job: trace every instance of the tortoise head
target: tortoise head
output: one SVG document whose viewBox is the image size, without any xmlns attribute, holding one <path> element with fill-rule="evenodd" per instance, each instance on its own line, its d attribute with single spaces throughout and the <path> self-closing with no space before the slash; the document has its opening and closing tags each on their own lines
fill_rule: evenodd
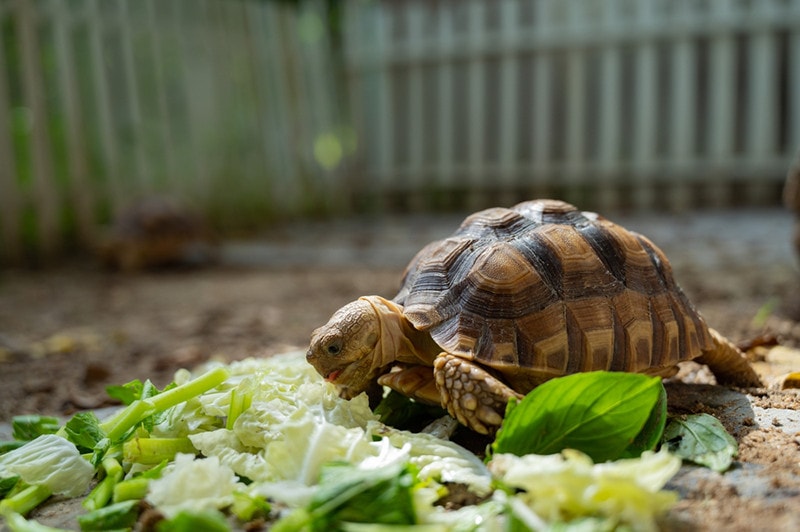
<svg viewBox="0 0 800 532">
<path fill-rule="evenodd" d="M 349 400 L 364 391 L 374 382 L 381 370 L 381 358 L 377 348 L 381 333 L 380 321 L 375 308 L 365 299 L 359 299 L 346 305 L 334 313 L 327 324 L 313 331 L 306 359 L 326 380 L 335 384 L 341 397 Z"/>
</svg>

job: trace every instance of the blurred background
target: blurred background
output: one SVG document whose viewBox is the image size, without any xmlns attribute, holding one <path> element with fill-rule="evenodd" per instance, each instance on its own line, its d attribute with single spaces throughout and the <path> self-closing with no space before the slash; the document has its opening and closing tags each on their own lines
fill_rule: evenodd
<svg viewBox="0 0 800 532">
<path fill-rule="evenodd" d="M 67 250 L 86 249 L 96 242 L 98 231 L 137 198 L 159 195 L 190 203 L 222 236 L 247 234 L 289 220 L 382 213 L 462 211 L 549 195 L 604 212 L 680 212 L 748 206 L 778 206 L 788 165 L 800 141 L 800 0 L 9 0 L 0 0 L 0 262 L 43 263 Z"/>
</svg>

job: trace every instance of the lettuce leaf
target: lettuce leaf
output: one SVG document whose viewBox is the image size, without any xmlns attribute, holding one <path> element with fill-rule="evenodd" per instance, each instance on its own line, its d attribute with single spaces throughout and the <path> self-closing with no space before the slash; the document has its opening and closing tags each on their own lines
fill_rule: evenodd
<svg viewBox="0 0 800 532">
<path fill-rule="evenodd" d="M 94 467 L 82 457 L 75 445 L 65 439 L 54 434 L 46 434 L 40 436 L 21 447 L 0 456 L 0 476 L 4 477 L 17 475 L 27 484 L 47 487 L 51 493 L 72 497 L 82 495 L 87 489 L 94 474 Z"/>
<path fill-rule="evenodd" d="M 147 500 L 167 516 L 172 517 L 183 511 L 198 512 L 208 508 L 223 509 L 234 503 L 234 491 L 245 489 L 229 466 L 222 465 L 216 457 L 197 459 L 191 454 L 178 454 L 171 469 L 149 483 Z"/>
<path fill-rule="evenodd" d="M 658 452 L 646 451 L 640 457 L 595 465 L 588 456 L 575 450 L 567 450 L 559 454 L 518 456 L 511 454 L 494 455 L 487 467 L 502 484 L 512 489 L 515 497 L 522 501 L 537 517 L 549 523 L 567 522 L 580 517 L 608 517 L 636 530 L 657 531 L 655 518 L 669 508 L 677 499 L 677 494 L 660 490 L 681 466 L 681 460 L 664 450 Z"/>
</svg>

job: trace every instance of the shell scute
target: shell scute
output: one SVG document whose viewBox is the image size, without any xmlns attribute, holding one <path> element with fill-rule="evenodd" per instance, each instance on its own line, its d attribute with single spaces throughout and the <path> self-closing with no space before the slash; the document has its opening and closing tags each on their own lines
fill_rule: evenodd
<svg viewBox="0 0 800 532">
<path fill-rule="evenodd" d="M 547 200 L 525 202 L 508 209 L 488 209 L 469 216 L 451 237 L 425 247 L 408 266 L 403 285 L 395 300 L 405 306 L 405 315 L 416 328 L 429 331 L 435 342 L 447 352 L 478 360 L 504 374 L 509 381 L 534 381 L 578 371 L 604 370 L 637 371 L 673 366 L 679 361 L 694 358 L 713 344 L 706 325 L 673 280 L 671 267 L 663 253 L 647 238 L 623 228 L 593 213 L 582 212 L 564 202 Z"/>
</svg>

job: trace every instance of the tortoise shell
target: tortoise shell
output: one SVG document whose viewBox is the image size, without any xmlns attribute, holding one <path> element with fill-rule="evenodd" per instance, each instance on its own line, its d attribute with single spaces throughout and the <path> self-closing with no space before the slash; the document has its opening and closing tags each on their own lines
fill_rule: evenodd
<svg viewBox="0 0 800 532">
<path fill-rule="evenodd" d="M 516 390 L 525 390 L 548 378 L 582 371 L 605 370 L 659 374 L 659 370 L 674 367 L 677 362 L 695 358 L 714 346 L 707 325 L 675 282 L 667 257 L 650 240 L 590 212 L 582 212 L 569 204 L 551 199 L 523 202 L 511 208 L 493 208 L 470 215 L 452 236 L 424 247 L 409 264 L 396 302 L 404 306 L 404 314 L 417 329 L 428 331 L 436 343 L 445 351 L 474 360 L 504 373 Z"/>
</svg>

